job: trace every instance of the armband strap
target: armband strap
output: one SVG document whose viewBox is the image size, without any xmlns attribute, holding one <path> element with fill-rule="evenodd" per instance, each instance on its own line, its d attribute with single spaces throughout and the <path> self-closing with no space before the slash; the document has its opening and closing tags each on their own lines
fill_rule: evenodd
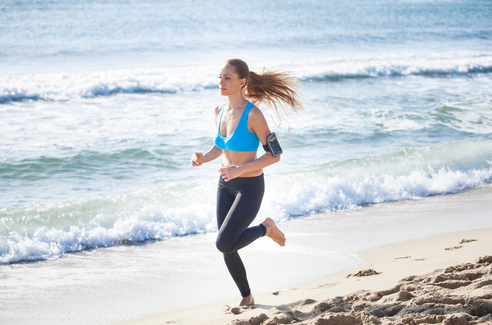
<svg viewBox="0 0 492 325">
<path fill-rule="evenodd" d="M 266 145 L 263 145 L 263 147 L 266 153 L 267 152 L 271 152 L 270 148 Z"/>
</svg>

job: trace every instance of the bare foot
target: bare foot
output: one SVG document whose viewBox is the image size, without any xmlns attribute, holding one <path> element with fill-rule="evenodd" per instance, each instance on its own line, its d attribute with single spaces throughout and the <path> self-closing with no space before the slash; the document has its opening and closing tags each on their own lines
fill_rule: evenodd
<svg viewBox="0 0 492 325">
<path fill-rule="evenodd" d="M 284 235 L 278 228 L 275 223 L 271 218 L 266 218 L 262 224 L 266 227 L 267 231 L 266 232 L 266 236 L 269 237 L 281 246 L 285 246 L 286 239 Z"/>
<path fill-rule="evenodd" d="M 247 296 L 249 297 L 244 297 L 239 304 L 240 308 L 242 306 L 250 306 L 255 304 L 254 299 L 252 295 Z"/>
</svg>

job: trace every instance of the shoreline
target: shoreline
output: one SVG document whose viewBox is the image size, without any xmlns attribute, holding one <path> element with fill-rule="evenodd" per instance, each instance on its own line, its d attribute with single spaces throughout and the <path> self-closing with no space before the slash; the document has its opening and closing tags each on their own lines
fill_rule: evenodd
<svg viewBox="0 0 492 325">
<path fill-rule="evenodd" d="M 266 324 L 274 319 L 284 319 L 290 315 L 301 314 L 326 301 L 335 297 L 351 295 L 361 291 L 374 291 L 387 290 L 395 286 L 404 278 L 422 276 L 463 263 L 474 263 L 481 257 L 492 255 L 492 228 L 458 231 L 437 235 L 422 239 L 411 240 L 387 245 L 368 250 L 357 254 L 364 263 L 352 270 L 342 272 L 289 289 L 255 294 L 256 305 L 251 308 L 232 308 L 238 301 L 226 301 L 201 305 L 179 309 L 170 310 L 160 313 L 117 323 L 119 325 L 190 324 L 249 324 L 249 319 L 258 324 Z M 380 274 L 365 276 L 347 276 L 361 271 L 373 269 Z M 296 323 L 307 324 L 311 321 L 316 325 L 314 315 L 311 319 Z M 490 187 L 486 187 L 486 193 L 490 193 Z M 492 297 L 492 287 L 488 286 L 490 292 Z"/>
<path fill-rule="evenodd" d="M 397 285 L 399 281 L 405 278 L 422 276 L 434 273 L 444 269 L 465 263 L 474 263 L 481 257 L 492 255 L 492 228 L 462 231 L 394 244 L 367 251 L 360 254 L 360 258 L 364 260 L 364 264 L 356 269 L 336 274 L 322 280 L 299 286 L 288 290 L 265 293 L 255 296 L 257 303 L 253 308 L 230 308 L 238 301 L 230 301 L 209 304 L 168 311 L 158 314 L 118 323 L 120 325 L 129 325 L 180 324 L 184 325 L 201 324 L 205 325 L 234 324 L 242 325 L 242 321 L 262 318 L 264 314 L 268 319 L 303 311 L 308 307 L 321 303 L 329 299 L 364 292 L 388 290 Z M 348 276 L 357 272 L 372 269 L 380 274 L 366 276 Z M 489 290 L 492 297 L 492 288 L 489 284 Z M 469 242 L 460 244 L 464 239 Z"/>
</svg>

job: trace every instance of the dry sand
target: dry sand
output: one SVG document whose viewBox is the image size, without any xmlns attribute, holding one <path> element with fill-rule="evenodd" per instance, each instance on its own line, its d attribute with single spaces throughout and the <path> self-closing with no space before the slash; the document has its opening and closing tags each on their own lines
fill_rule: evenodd
<svg viewBox="0 0 492 325">
<path fill-rule="evenodd" d="M 357 270 L 336 275 L 320 281 L 289 290 L 255 296 L 258 305 L 246 308 L 231 307 L 235 302 L 206 305 L 171 311 L 127 322 L 122 324 L 146 325 L 167 324 L 241 325 L 306 324 L 326 325 L 361 324 L 492 324 L 492 229 L 484 229 L 447 234 L 425 239 L 396 244 L 369 251 L 359 255 L 366 263 Z"/>
</svg>

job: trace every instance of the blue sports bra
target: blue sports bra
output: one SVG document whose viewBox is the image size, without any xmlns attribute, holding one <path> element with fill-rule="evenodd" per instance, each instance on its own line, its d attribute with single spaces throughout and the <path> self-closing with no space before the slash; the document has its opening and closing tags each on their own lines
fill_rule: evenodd
<svg viewBox="0 0 492 325">
<path fill-rule="evenodd" d="M 219 119 L 216 136 L 214 142 L 217 147 L 223 150 L 234 151 L 242 151 L 246 152 L 257 151 L 260 141 L 256 134 L 249 131 L 247 125 L 248 119 L 248 115 L 250 110 L 254 105 L 251 103 L 249 103 L 244 110 L 241 117 L 239 122 L 235 130 L 231 135 L 227 137 L 223 137 L 220 133 L 220 127 L 225 104 L 222 107 Z"/>
</svg>

